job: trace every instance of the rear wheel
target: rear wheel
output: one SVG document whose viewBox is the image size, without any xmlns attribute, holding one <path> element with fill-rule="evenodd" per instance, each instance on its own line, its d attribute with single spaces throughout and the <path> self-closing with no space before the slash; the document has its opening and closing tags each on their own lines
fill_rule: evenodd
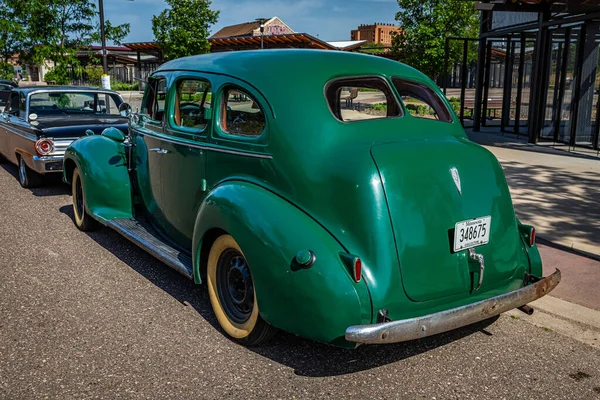
<svg viewBox="0 0 600 400">
<path fill-rule="evenodd" d="M 39 186 L 42 182 L 42 176 L 29 168 L 25 162 L 23 156 L 19 155 L 18 158 L 18 170 L 19 182 L 23 188 L 33 188 Z"/>
<path fill-rule="evenodd" d="M 211 304 L 218 321 L 225 333 L 238 343 L 248 346 L 257 345 L 271 338 L 277 330 L 261 318 L 256 300 L 256 294 L 252 277 L 247 261 L 238 244 L 231 235 L 222 235 L 213 243 L 208 257 L 207 274 L 208 288 Z"/>
<path fill-rule="evenodd" d="M 99 227 L 99 223 L 88 214 L 85 205 L 85 197 L 78 167 L 73 170 L 72 183 L 73 210 L 75 223 L 78 229 L 82 231 L 91 231 L 95 230 Z"/>
</svg>

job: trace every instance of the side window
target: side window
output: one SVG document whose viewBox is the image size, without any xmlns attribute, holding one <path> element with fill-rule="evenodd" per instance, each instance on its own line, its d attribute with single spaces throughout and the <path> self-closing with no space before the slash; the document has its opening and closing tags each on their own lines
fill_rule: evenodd
<svg viewBox="0 0 600 400">
<path fill-rule="evenodd" d="M 448 122 L 453 122 L 452 115 L 446 106 L 437 94 L 430 88 L 422 84 L 405 80 L 398 78 L 392 78 L 392 81 L 398 92 L 408 112 L 414 117 L 432 119 Z"/>
<path fill-rule="evenodd" d="M 19 105 L 20 107 L 19 100 L 19 93 L 17 92 L 12 92 L 10 97 L 10 101 L 8 107 L 7 106 L 8 110 L 7 109 L 8 114 L 15 116 L 19 116 Z"/>
<path fill-rule="evenodd" d="M 26 97 L 24 93 L 22 92 L 21 91 L 19 98 L 19 105 L 20 117 L 22 118 L 26 118 Z"/>
<path fill-rule="evenodd" d="M 164 115 L 164 111 L 166 95 L 166 78 L 154 78 L 149 81 L 143 112 L 148 115 L 150 119 L 157 121 L 162 121 Z"/>
<path fill-rule="evenodd" d="M 212 97 L 210 82 L 200 79 L 182 79 L 177 82 L 174 109 L 174 124 L 178 126 L 195 129 L 202 131 L 206 128 L 208 121 L 205 117 L 205 112 L 210 112 Z"/>
<path fill-rule="evenodd" d="M 332 112 L 336 118 L 342 121 L 354 121 L 394 117 L 398 117 L 402 115 L 401 110 L 388 84 L 383 79 L 375 77 L 359 77 L 353 78 L 339 79 L 329 83 L 326 87 L 326 95 L 329 106 Z"/>
<path fill-rule="evenodd" d="M 116 116 L 121 116 L 118 109 L 118 105 L 122 102 L 116 95 L 99 93 L 98 96 L 98 103 L 96 106 L 96 112 L 98 112 Z"/>
<path fill-rule="evenodd" d="M 221 106 L 221 126 L 224 132 L 234 135 L 255 137 L 260 135 L 263 131 L 266 125 L 264 113 L 257 101 L 250 95 L 241 89 L 233 87 L 228 87 L 223 92 Z"/>
</svg>

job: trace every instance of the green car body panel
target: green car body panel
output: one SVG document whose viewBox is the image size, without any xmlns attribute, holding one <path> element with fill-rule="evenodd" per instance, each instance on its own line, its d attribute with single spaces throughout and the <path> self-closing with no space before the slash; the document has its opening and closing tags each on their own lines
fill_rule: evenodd
<svg viewBox="0 0 600 400">
<path fill-rule="evenodd" d="M 450 106 L 433 82 L 415 69 L 383 58 L 339 52 L 300 50 L 273 50 L 210 54 L 174 60 L 161 66 L 152 76 L 167 79 L 164 125 L 150 120 L 143 115 L 129 125 L 136 171 L 128 174 L 125 144 L 103 136 L 83 137 L 72 144 L 66 155 L 65 179 L 70 181 L 73 165 L 82 170 L 86 206 L 91 215 L 102 222 L 144 213 L 167 239 L 193 254 L 194 280 L 200 284 L 211 241 L 222 231 L 231 234 L 242 248 L 252 271 L 262 318 L 279 329 L 319 341 L 343 344 L 344 330 L 351 325 L 376 323 L 378 310 L 386 309 L 391 320 L 411 318 L 479 301 L 523 287 L 528 273 L 541 278 L 541 262 L 535 245 L 528 246 L 522 225 L 517 221 L 501 166 L 490 152 L 469 140 L 453 112 L 449 122 L 414 117 L 407 111 L 391 81 L 393 76 L 429 87 L 451 111 Z M 365 76 L 382 78 L 392 89 L 403 110 L 401 117 L 348 122 L 335 119 L 324 94 L 327 84 L 337 78 Z M 211 82 L 212 96 L 208 126 L 201 132 L 192 132 L 174 125 L 174 81 L 197 77 Z M 238 137 L 225 133 L 219 113 L 224 88 L 233 86 L 250 94 L 260 104 L 266 119 L 264 132 L 256 137 Z M 476 248 L 486 258 L 486 273 L 480 290 L 472 290 L 473 266 L 466 251 L 453 252 L 450 236 L 457 222 L 487 216 L 491 217 L 490 242 Z M 362 279 L 356 283 L 339 253 L 355 254 L 363 261 Z M 316 263 L 309 269 L 293 269 L 294 256 L 301 250 L 312 250 L 316 256 Z M 459 169 L 463 193 L 458 193 L 449 170 L 453 167 Z M 168 152 L 160 159 L 147 150 L 156 146 Z"/>
</svg>

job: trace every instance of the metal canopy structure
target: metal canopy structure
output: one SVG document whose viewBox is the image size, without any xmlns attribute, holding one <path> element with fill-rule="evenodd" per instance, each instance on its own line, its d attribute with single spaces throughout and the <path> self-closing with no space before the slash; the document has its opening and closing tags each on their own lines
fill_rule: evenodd
<svg viewBox="0 0 600 400">
<path fill-rule="evenodd" d="M 581 146 L 599 149 L 600 115 L 600 102 L 597 95 L 600 86 L 598 46 L 600 39 L 600 0 L 536 0 L 516 2 L 509 0 L 493 1 L 485 1 L 477 3 L 475 8 L 481 11 L 474 101 L 473 108 L 473 131 L 479 131 L 482 126 L 487 126 L 488 101 L 495 101 L 490 96 L 490 78 L 492 66 L 493 51 L 504 52 L 503 69 L 504 86 L 497 101 L 501 103 L 500 130 L 527 136 L 530 143 L 545 139 L 566 143 L 572 146 Z M 473 39 L 457 38 L 465 41 Z"/>
<path fill-rule="evenodd" d="M 338 48 L 317 38 L 305 33 L 292 33 L 294 34 L 266 35 L 263 38 L 265 48 L 310 48 L 332 50 L 338 50 Z M 255 36 L 249 35 L 247 36 L 240 36 L 209 38 L 208 40 L 211 44 L 211 51 L 214 52 L 234 50 L 261 49 L 261 36 Z"/>
</svg>

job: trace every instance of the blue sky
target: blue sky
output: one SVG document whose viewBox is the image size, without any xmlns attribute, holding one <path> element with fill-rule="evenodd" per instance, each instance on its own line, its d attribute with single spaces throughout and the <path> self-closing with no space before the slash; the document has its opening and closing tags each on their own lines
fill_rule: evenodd
<svg viewBox="0 0 600 400">
<path fill-rule="evenodd" d="M 350 30 L 355 29 L 359 24 L 379 22 L 384 23 L 395 23 L 394 17 L 399 8 L 397 0 L 256 0 L 212 0 L 212 9 L 217 9 L 221 11 L 218 23 L 211 28 L 213 33 L 225 26 L 253 20 L 258 17 L 267 17 L 278 16 L 295 31 L 308 33 L 327 41 L 350 39 Z M 125 42 L 149 41 L 153 39 L 151 24 L 152 15 L 157 15 L 167 6 L 163 0 L 104 0 L 105 18 L 117 24 L 127 22 L 131 23 L 131 31 Z"/>
</svg>

